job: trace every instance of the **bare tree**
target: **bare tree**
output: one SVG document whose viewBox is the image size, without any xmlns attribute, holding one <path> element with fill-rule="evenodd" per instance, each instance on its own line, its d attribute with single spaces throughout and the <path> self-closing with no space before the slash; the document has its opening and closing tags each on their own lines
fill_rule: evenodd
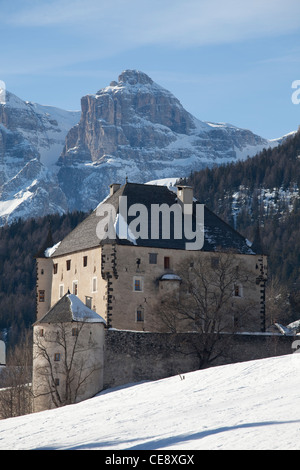
<svg viewBox="0 0 300 470">
<path fill-rule="evenodd" d="M 87 323 L 83 321 L 82 322 L 66 323 L 55 323 L 45 330 L 40 328 L 35 331 L 34 340 L 34 399 L 45 397 L 49 400 L 50 407 L 58 407 L 74 403 L 78 400 L 79 396 L 83 394 L 88 381 L 92 375 L 99 371 L 99 363 L 93 360 L 93 355 L 90 354 L 93 348 L 97 348 L 97 344 L 93 340 Z"/>
<path fill-rule="evenodd" d="M 288 288 L 279 281 L 281 280 L 274 278 L 267 283 L 266 294 L 266 309 L 267 315 L 266 320 L 267 326 L 271 326 L 275 323 L 281 323 L 285 325 L 291 321 L 292 321 L 292 315 Z"/>
<path fill-rule="evenodd" d="M 210 255 L 200 256 L 196 259 L 192 257 L 181 265 L 176 272 L 181 278 L 179 291 L 166 296 L 159 307 L 160 317 L 166 331 L 174 332 L 187 331 L 200 333 L 197 335 L 192 335 L 189 339 L 199 359 L 199 368 L 205 367 L 224 353 L 226 332 L 227 338 L 232 333 L 251 323 L 250 318 L 254 308 L 255 301 L 244 296 L 248 286 L 255 286 L 255 273 L 246 267 L 239 257 L 231 253 L 215 253 Z M 223 347 L 220 349 L 220 342 L 221 334 Z"/>
<path fill-rule="evenodd" d="M 14 347 L 12 351 L 9 352 L 6 365 L 1 371 L 0 382 L 0 417 L 3 419 L 27 414 L 32 412 L 32 395 L 31 391 L 32 371 L 32 338 L 31 333 L 27 332 L 24 336 L 19 344 Z"/>
</svg>

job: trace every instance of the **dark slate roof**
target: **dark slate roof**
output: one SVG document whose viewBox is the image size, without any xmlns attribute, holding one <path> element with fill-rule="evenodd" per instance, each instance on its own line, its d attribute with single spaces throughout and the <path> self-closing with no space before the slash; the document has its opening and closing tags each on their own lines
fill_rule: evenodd
<svg viewBox="0 0 300 470">
<path fill-rule="evenodd" d="M 171 222 L 171 235 L 170 239 L 165 239 L 161 236 L 157 239 L 147 239 L 137 238 L 135 242 L 129 239 L 120 239 L 122 238 L 100 240 L 97 235 L 96 228 L 101 219 L 97 212 L 97 208 L 70 233 L 63 239 L 58 247 L 52 255 L 54 257 L 95 247 L 105 243 L 116 243 L 122 245 L 130 245 L 145 246 L 155 248 L 181 249 L 184 250 L 186 243 L 191 241 L 183 236 L 180 240 L 173 237 L 173 219 Z M 177 194 L 165 186 L 130 183 L 127 182 L 111 196 L 105 199 L 98 207 L 105 203 L 111 204 L 114 208 L 117 215 L 119 212 L 119 196 L 126 196 L 128 208 L 134 204 L 142 204 L 148 209 L 148 226 L 150 234 L 151 220 L 151 204 L 159 204 L 157 205 L 165 204 L 171 206 L 177 202 Z M 230 250 L 245 254 L 254 254 L 245 238 L 206 207 L 204 205 L 204 222 L 205 228 L 204 243 L 202 251 L 226 251 Z M 128 217 L 128 224 L 138 216 L 139 212 L 136 216 Z M 195 200 L 193 204 L 195 213 L 196 204 L 201 204 Z M 192 222 L 195 223 L 195 215 Z"/>
<path fill-rule="evenodd" d="M 44 323 L 54 323 L 75 322 L 79 322 L 100 323 L 105 323 L 105 321 L 102 317 L 92 310 L 87 307 L 78 297 L 73 294 L 67 293 L 39 320 L 33 325 Z"/>
</svg>

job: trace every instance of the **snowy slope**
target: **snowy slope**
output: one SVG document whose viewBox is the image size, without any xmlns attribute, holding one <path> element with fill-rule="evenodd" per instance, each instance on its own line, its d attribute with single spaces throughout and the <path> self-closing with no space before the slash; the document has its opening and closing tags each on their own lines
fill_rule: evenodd
<svg viewBox="0 0 300 470">
<path fill-rule="evenodd" d="M 19 218 L 37 217 L 53 213 L 64 213 L 68 208 L 66 199 L 59 186 L 56 175 L 58 170 L 55 164 L 63 148 L 66 135 L 70 128 L 80 120 L 80 112 L 72 112 L 49 106 L 44 106 L 22 100 L 7 90 L 6 95 L 6 101 L 0 104 L 0 226 L 10 223 Z"/>
<path fill-rule="evenodd" d="M 104 391 L 94 398 L 78 404 L 40 413 L 0 421 L 0 449 L 70 449 L 151 450 L 164 449 L 168 450 L 227 449 L 279 449 L 300 450 L 300 353 L 284 356 L 217 367 L 186 374 L 184 380 L 177 376 L 158 381 L 141 383 Z"/>
</svg>

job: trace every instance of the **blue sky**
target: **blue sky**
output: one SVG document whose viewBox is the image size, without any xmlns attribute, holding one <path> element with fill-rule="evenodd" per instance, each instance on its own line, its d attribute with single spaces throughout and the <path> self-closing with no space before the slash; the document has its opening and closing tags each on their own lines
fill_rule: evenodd
<svg viewBox="0 0 300 470">
<path fill-rule="evenodd" d="M 298 128 L 300 121 L 300 105 L 292 104 L 292 82 L 300 79 L 300 0 L 251 0 L 246 2 L 239 0 L 17 0 L 0 0 L 0 23 L 1 43 L 0 80 L 5 82 L 7 89 L 23 99 L 72 110 L 80 110 L 80 99 L 83 95 L 92 94 L 106 86 L 125 69 L 138 69 L 148 74 L 153 80 L 171 91 L 188 111 L 201 120 L 230 123 L 248 129 L 266 138 L 275 138 Z"/>
</svg>

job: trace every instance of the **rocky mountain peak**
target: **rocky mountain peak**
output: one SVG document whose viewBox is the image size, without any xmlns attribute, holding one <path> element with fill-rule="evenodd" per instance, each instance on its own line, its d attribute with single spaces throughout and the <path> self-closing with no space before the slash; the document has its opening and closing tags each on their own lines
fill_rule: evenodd
<svg viewBox="0 0 300 470">
<path fill-rule="evenodd" d="M 152 80 L 146 73 L 136 70 L 125 70 L 118 76 L 118 82 L 112 81 L 109 86 L 103 88 L 94 95 L 84 96 L 81 100 L 81 118 L 79 123 L 69 131 L 66 137 L 64 149 L 58 162 L 59 168 L 58 177 L 62 189 L 66 195 L 71 209 L 89 210 L 105 197 L 107 189 L 107 182 L 114 180 L 122 183 L 127 175 L 133 182 L 143 182 L 151 180 L 172 177 L 176 175 L 185 176 L 194 170 L 220 163 L 233 161 L 239 158 L 245 158 L 270 145 L 268 141 L 248 131 L 226 124 L 216 124 L 198 120 L 187 111 L 173 94 Z"/>
<path fill-rule="evenodd" d="M 131 85 L 142 84 L 144 85 L 147 84 L 153 85 L 153 81 L 148 75 L 143 72 L 136 70 L 125 70 L 119 75 L 118 79 L 119 83 L 127 83 Z"/>
</svg>

